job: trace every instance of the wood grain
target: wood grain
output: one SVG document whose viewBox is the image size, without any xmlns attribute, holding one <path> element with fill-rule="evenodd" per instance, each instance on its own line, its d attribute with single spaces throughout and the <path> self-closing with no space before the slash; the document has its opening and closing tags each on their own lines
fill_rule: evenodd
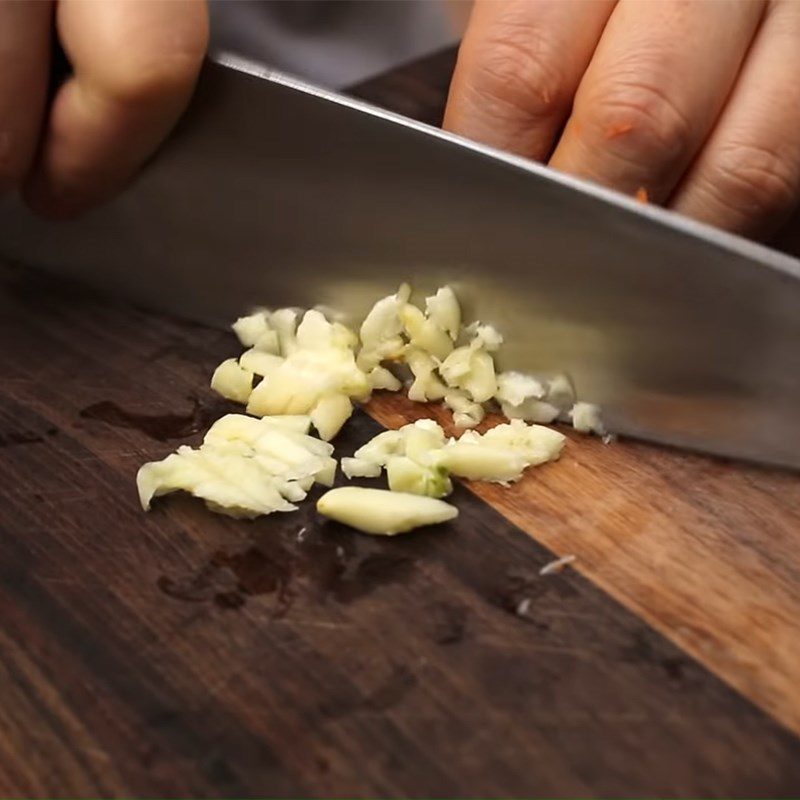
<svg viewBox="0 0 800 800">
<path fill-rule="evenodd" d="M 138 508 L 133 479 L 141 461 L 163 456 L 226 409 L 204 389 L 214 363 L 238 350 L 231 335 L 132 310 L 13 270 L 0 279 L 0 741 L 0 794 L 7 796 L 574 796 L 578 795 L 759 796 L 792 795 L 800 785 L 800 742 L 575 571 L 542 577 L 538 569 L 554 557 L 478 498 L 460 487 L 453 498 L 462 511 L 457 525 L 387 541 L 363 536 L 318 520 L 310 503 L 299 512 L 245 523 L 214 516 L 188 497 L 164 498 L 150 515 Z M 345 454 L 379 430 L 376 423 L 359 413 L 338 445 Z M 574 469 L 568 458 L 548 471 L 554 477 Z"/>
<path fill-rule="evenodd" d="M 800 481 L 796 475 L 624 441 L 608 444 L 565 430 L 570 439 L 560 462 L 531 471 L 511 489 L 475 482 L 469 488 L 542 544 L 560 555 L 575 554 L 577 569 L 796 732 L 800 730 L 800 534 Z M 369 412 L 387 427 L 397 427 L 420 416 L 437 416 L 446 427 L 451 416 L 436 406 L 423 408 L 399 396 L 383 395 L 370 405 Z"/>
<path fill-rule="evenodd" d="M 597 441 L 575 436 L 562 464 L 537 471 L 511 491 L 477 483 L 471 489 L 538 540 L 558 553 L 577 554 L 577 568 L 795 731 L 800 732 L 800 544 L 800 479 L 795 475 L 623 441 L 609 448 Z M 392 82 L 425 99 L 416 108 L 408 97 L 400 109 L 392 92 L 379 97 L 372 86 L 365 87 L 366 95 L 390 108 L 440 121 L 452 69 L 446 52 L 393 74 Z M 397 426 L 419 414 L 420 408 L 393 398 L 383 398 L 372 406 L 372 415 L 388 426 Z M 800 228 L 798 217 L 784 228 L 784 246 Z M 429 87 L 425 93 L 412 89 L 421 84 Z"/>
</svg>

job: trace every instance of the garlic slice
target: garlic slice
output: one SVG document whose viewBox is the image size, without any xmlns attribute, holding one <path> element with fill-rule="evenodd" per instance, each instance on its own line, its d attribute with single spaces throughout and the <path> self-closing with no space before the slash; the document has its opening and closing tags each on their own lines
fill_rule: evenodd
<svg viewBox="0 0 800 800">
<path fill-rule="evenodd" d="M 418 527 L 438 524 L 454 519 L 458 516 L 458 509 L 441 500 L 418 495 L 357 487 L 341 487 L 327 492 L 318 501 L 317 510 L 322 515 L 366 533 L 377 535 L 393 535 L 406 532 Z"/>
</svg>

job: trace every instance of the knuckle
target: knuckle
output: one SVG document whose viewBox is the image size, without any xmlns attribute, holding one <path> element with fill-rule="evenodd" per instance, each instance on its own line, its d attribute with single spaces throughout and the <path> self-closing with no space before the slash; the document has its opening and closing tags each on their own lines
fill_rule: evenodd
<svg viewBox="0 0 800 800">
<path fill-rule="evenodd" d="M 796 204 L 800 190 L 800 176 L 796 165 L 776 151 L 764 146 L 751 143 L 737 143 L 721 148 L 717 154 L 713 166 L 713 176 L 710 181 L 719 202 L 750 217 L 765 218 L 784 213 Z"/>
<path fill-rule="evenodd" d="M 558 68 L 558 61 L 534 31 L 503 28 L 484 40 L 475 55 L 475 68 L 472 82 L 474 90 L 504 106 L 510 114 L 530 119 L 546 117 L 560 113 L 569 105 L 571 99 L 565 89 L 565 81 Z"/>
<path fill-rule="evenodd" d="M 692 124 L 687 114 L 670 98 L 669 93 L 653 84 L 642 82 L 624 82 L 603 87 L 588 106 L 603 145 L 631 151 L 640 159 L 651 160 L 657 163 L 673 163 L 679 161 L 692 151 Z"/>
</svg>

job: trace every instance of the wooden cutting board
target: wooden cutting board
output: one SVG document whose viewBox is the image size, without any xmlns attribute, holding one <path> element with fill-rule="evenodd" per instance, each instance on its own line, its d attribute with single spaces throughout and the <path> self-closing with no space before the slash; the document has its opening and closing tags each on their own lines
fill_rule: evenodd
<svg viewBox="0 0 800 800">
<path fill-rule="evenodd" d="M 800 791 L 800 480 L 795 476 L 623 441 L 610 445 L 571 434 L 564 456 L 508 490 L 480 485 L 458 488 L 453 498 L 462 511 L 457 524 L 386 541 L 320 522 L 309 502 L 298 512 L 245 523 L 214 516 L 188 497 L 165 498 L 146 516 L 138 506 L 133 480 L 139 464 L 197 440 L 209 423 L 230 408 L 205 388 L 215 363 L 238 352 L 232 335 L 119 305 L 11 267 L 0 272 L 0 790 L 4 796 L 576 796 L 580 795 L 789 796 Z M 435 121 L 452 63 L 448 54 L 386 78 L 386 96 L 403 98 L 406 110 Z M 351 420 L 338 445 L 345 455 L 385 425 L 399 425 L 431 410 L 385 395 Z M 541 576 L 539 568 L 563 553 L 578 557 L 564 572 Z M 380 82 L 370 82 L 359 93 L 379 100 Z"/>
</svg>

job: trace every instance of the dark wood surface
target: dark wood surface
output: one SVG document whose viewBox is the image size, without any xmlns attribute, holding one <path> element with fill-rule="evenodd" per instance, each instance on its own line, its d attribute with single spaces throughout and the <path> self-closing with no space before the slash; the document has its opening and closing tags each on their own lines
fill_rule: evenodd
<svg viewBox="0 0 800 800">
<path fill-rule="evenodd" d="M 532 530 L 552 520 L 552 489 L 514 510 L 459 487 L 454 497 L 462 516 L 452 526 L 388 540 L 365 537 L 319 521 L 309 502 L 299 512 L 246 523 L 215 516 L 188 497 L 166 497 L 147 515 L 138 506 L 133 479 L 139 464 L 199 438 L 199 432 L 228 408 L 205 388 L 214 364 L 238 350 L 232 335 L 119 305 L 13 268 L 0 275 L 0 796 L 70 796 L 790 796 L 800 791 L 800 742 L 789 732 L 687 653 L 611 596 L 633 606 L 613 580 L 600 587 L 572 568 L 544 577 L 537 572 L 554 554 L 509 520 Z M 360 412 L 338 443 L 343 454 L 379 430 L 376 423 Z M 564 519 L 590 537 L 594 518 L 585 504 L 564 509 Z M 412 412 L 381 399 L 370 410 L 395 425 Z M 576 460 L 597 476 L 603 472 L 605 452 L 591 446 Z M 548 482 L 576 466 L 567 459 L 540 471 Z M 604 510 L 624 523 L 633 507 Z M 638 453 L 643 475 L 653 468 L 649 456 Z M 695 507 L 711 502 L 698 486 Z"/>
<path fill-rule="evenodd" d="M 319 521 L 309 503 L 300 512 L 243 524 L 213 515 L 188 497 L 164 498 L 149 515 L 139 509 L 133 479 L 140 462 L 163 456 L 226 409 L 204 387 L 214 363 L 237 350 L 232 336 L 79 296 L 21 273 L 5 275 L 0 304 L 0 570 L 0 670 L 0 795 L 393 795 L 788 795 L 800 788 L 800 747 L 793 737 L 573 570 L 542 578 L 537 572 L 553 555 L 463 488 L 454 496 L 463 513 L 457 525 L 393 540 L 371 539 Z M 379 429 L 362 413 L 349 425 L 340 447 L 344 453 Z"/>
</svg>

